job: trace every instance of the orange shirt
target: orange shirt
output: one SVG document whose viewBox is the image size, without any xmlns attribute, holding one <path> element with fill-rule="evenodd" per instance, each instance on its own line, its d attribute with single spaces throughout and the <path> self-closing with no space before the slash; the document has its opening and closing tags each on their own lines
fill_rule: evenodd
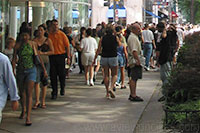
<svg viewBox="0 0 200 133">
<path fill-rule="evenodd" d="M 60 31 L 58 31 L 55 33 L 50 33 L 48 36 L 52 41 L 54 49 L 54 55 L 65 54 L 66 52 L 65 47 L 68 47 L 69 49 L 69 41 L 67 37 L 63 32 L 59 30 Z"/>
</svg>

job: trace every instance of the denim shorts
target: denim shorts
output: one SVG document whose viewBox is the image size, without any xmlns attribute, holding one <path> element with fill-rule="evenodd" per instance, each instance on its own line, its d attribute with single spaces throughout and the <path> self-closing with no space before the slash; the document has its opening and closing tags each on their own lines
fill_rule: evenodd
<svg viewBox="0 0 200 133">
<path fill-rule="evenodd" d="M 113 67 L 118 66 L 118 58 L 116 57 L 101 57 L 101 61 L 100 62 L 101 66 L 102 66 L 105 67 L 103 66 Z"/>
<path fill-rule="evenodd" d="M 28 81 L 32 81 L 36 82 L 37 72 L 37 70 L 35 66 L 34 67 L 27 69 L 21 70 L 17 70 L 16 77 L 18 83 L 22 82 L 23 83 Z"/>
<path fill-rule="evenodd" d="M 125 65 L 125 58 L 122 56 L 118 56 L 118 66 L 120 67 L 124 67 Z"/>
</svg>

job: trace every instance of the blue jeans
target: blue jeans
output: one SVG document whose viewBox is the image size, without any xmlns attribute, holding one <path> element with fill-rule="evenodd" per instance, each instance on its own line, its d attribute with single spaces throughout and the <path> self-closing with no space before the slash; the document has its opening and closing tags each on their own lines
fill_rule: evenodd
<svg viewBox="0 0 200 133">
<path fill-rule="evenodd" d="M 152 43 L 145 43 L 144 46 L 144 51 L 143 49 L 144 55 L 145 59 L 146 58 L 145 62 L 145 66 L 148 67 L 149 67 L 150 57 L 151 59 L 152 50 L 153 48 Z"/>
<path fill-rule="evenodd" d="M 171 62 L 166 62 L 166 63 L 160 66 L 160 77 L 162 81 L 162 86 L 163 86 L 168 83 L 168 77 L 169 77 L 171 72 L 172 64 Z M 162 90 L 163 95 L 164 94 L 164 90 Z"/>
</svg>

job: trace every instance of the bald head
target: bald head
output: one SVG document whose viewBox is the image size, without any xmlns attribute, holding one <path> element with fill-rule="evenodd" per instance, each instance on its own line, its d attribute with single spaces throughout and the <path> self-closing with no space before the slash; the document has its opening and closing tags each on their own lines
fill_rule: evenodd
<svg viewBox="0 0 200 133">
<path fill-rule="evenodd" d="M 131 30 L 134 34 L 139 35 L 141 33 L 141 29 L 139 24 L 135 23 L 131 25 Z"/>
</svg>

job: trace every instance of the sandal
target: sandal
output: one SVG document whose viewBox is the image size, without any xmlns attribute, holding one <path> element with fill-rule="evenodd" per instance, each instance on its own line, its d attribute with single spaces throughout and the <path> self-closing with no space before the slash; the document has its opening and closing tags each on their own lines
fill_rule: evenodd
<svg viewBox="0 0 200 133">
<path fill-rule="evenodd" d="M 32 109 L 36 109 L 40 107 L 40 103 L 36 104 L 34 104 L 34 107 L 33 105 Z"/>
<path fill-rule="evenodd" d="M 26 112 L 21 112 L 20 117 L 19 115 L 19 119 L 24 119 L 25 117 Z"/>
<path fill-rule="evenodd" d="M 113 91 L 111 90 L 108 91 L 111 97 L 111 98 L 115 98 L 115 95 Z"/>
<path fill-rule="evenodd" d="M 42 109 L 46 109 L 46 105 L 44 104 L 42 104 L 41 107 Z"/>
<path fill-rule="evenodd" d="M 33 124 L 31 123 L 33 122 L 29 121 L 26 120 L 25 126 L 31 126 Z"/>
</svg>

